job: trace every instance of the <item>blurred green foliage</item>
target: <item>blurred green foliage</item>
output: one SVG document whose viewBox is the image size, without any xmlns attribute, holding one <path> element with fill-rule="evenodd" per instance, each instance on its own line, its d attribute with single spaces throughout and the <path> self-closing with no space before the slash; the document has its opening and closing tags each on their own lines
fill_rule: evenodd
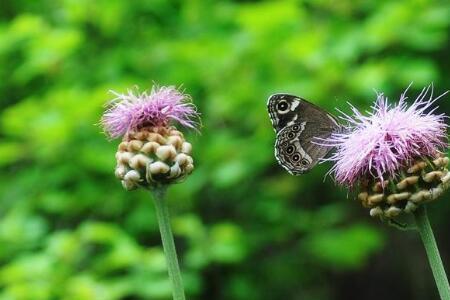
<svg viewBox="0 0 450 300">
<path fill-rule="evenodd" d="M 419 240 L 414 235 L 398 234 L 370 219 L 366 211 L 350 200 L 352 196 L 324 176 L 329 166 L 325 164 L 300 177 L 289 176 L 277 165 L 273 155 L 274 134 L 266 112 L 266 99 L 271 93 L 284 91 L 300 95 L 331 111 L 336 107 L 347 111 L 347 100 L 362 109 L 368 107 L 375 96 L 373 89 L 384 91 L 393 99 L 413 80 L 412 93 L 433 81 L 439 94 L 449 87 L 449 39 L 450 3 L 446 1 L 419 0 L 379 1 L 312 1 L 192 1 L 48 0 L 1 0 L 0 9 L 0 300 L 170 299 L 170 289 L 151 197 L 146 191 L 125 192 L 113 175 L 116 141 L 108 143 L 96 125 L 106 101 L 112 98 L 107 90 L 123 91 L 135 85 L 147 90 L 154 83 L 181 86 L 192 96 L 202 114 L 203 126 L 201 135 L 190 133 L 197 168 L 186 182 L 170 188 L 169 194 L 174 230 L 189 299 L 314 299 L 431 299 L 437 297 Z M 431 209 L 437 228 L 449 227 L 450 204 L 442 200 Z M 443 258 L 450 265 L 450 243 L 442 240 Z M 440 102 L 442 111 L 450 112 L 448 98 Z M 408 272 L 411 265 L 417 266 L 416 272 Z"/>
</svg>

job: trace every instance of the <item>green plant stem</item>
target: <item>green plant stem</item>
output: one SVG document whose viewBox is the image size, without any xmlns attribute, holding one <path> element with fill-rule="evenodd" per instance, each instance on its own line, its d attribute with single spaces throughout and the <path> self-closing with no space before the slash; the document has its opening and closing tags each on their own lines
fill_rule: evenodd
<svg viewBox="0 0 450 300">
<path fill-rule="evenodd" d="M 415 221 L 426 251 L 430 265 L 440 296 L 441 300 L 450 300 L 450 287 L 435 239 L 433 233 L 427 214 L 425 205 L 420 205 L 414 213 Z"/>
<path fill-rule="evenodd" d="M 177 257 L 175 245 L 170 223 L 169 211 L 165 197 L 166 188 L 160 187 L 153 190 L 154 199 L 163 247 L 165 254 L 169 276 L 172 282 L 173 294 L 173 300 L 185 300 L 184 289 Z"/>
</svg>

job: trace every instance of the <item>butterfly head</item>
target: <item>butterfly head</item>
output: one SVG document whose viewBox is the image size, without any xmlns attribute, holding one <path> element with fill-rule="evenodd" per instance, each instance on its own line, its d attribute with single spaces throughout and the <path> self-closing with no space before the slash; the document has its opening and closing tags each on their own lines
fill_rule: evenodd
<svg viewBox="0 0 450 300">
<path fill-rule="evenodd" d="M 298 117 L 296 110 L 301 103 L 301 99 L 295 96 L 286 94 L 275 94 L 270 96 L 267 104 L 270 117 L 273 126 L 276 132 L 287 126 L 295 123 Z"/>
</svg>

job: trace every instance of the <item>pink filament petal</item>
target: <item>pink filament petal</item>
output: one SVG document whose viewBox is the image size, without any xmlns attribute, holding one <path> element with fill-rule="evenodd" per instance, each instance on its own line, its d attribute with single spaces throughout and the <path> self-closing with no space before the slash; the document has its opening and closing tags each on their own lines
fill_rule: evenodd
<svg viewBox="0 0 450 300">
<path fill-rule="evenodd" d="M 412 105 L 408 106 L 406 102 L 406 90 L 401 96 L 399 102 L 395 105 L 390 105 L 386 97 L 381 93 L 377 94 L 377 99 L 366 117 L 351 105 L 353 116 L 343 115 L 342 119 L 346 120 L 348 124 L 344 132 L 335 134 L 321 143 L 336 147 L 336 151 L 331 157 L 327 159 L 335 163 L 330 172 L 334 174 L 336 181 L 341 184 L 352 186 L 361 178 L 367 176 L 372 176 L 382 181 L 390 177 L 395 177 L 396 171 L 415 158 L 421 156 L 431 156 L 448 147 L 445 121 L 446 117 L 444 114 L 437 115 L 433 113 L 436 108 L 431 108 L 432 104 L 443 95 L 433 99 L 432 86 L 423 89 Z"/>
<path fill-rule="evenodd" d="M 121 94 L 111 91 L 116 97 L 109 104 L 107 109 L 103 115 L 101 120 L 101 124 L 106 134 L 111 138 L 116 138 L 121 136 L 132 130 L 136 130 L 144 126 L 165 126 L 172 122 L 177 122 L 183 126 L 190 128 L 194 128 L 198 125 L 196 121 L 199 115 L 195 107 L 190 101 L 190 96 L 182 93 L 172 86 L 166 87 L 153 87 L 149 95 L 147 92 L 135 94 L 132 90 L 128 90 L 128 94 Z"/>
</svg>

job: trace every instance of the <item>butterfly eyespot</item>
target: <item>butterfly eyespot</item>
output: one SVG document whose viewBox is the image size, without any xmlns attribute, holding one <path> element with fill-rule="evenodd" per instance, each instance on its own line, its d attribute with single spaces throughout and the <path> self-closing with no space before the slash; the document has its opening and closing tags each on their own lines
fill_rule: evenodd
<svg viewBox="0 0 450 300">
<path fill-rule="evenodd" d="M 300 160 L 300 156 L 297 154 L 296 154 L 292 156 L 293 161 L 294 161 L 296 162 Z"/>
<path fill-rule="evenodd" d="M 291 132 L 289 133 L 288 134 L 288 138 L 292 139 L 293 138 L 295 137 L 295 134 Z"/>
<path fill-rule="evenodd" d="M 294 152 L 294 146 L 290 145 L 292 146 L 288 146 L 286 149 L 286 153 L 291 154 Z"/>
<path fill-rule="evenodd" d="M 277 104 L 277 108 L 278 112 L 283 113 L 283 112 L 287 112 L 289 109 L 289 104 L 285 101 L 281 101 Z"/>
<path fill-rule="evenodd" d="M 299 125 L 295 125 L 291 128 L 295 131 L 299 131 L 300 130 L 300 126 Z"/>
<path fill-rule="evenodd" d="M 300 162 L 301 165 L 303 166 L 307 166 L 308 165 L 308 161 L 306 159 L 302 159 Z"/>
</svg>

